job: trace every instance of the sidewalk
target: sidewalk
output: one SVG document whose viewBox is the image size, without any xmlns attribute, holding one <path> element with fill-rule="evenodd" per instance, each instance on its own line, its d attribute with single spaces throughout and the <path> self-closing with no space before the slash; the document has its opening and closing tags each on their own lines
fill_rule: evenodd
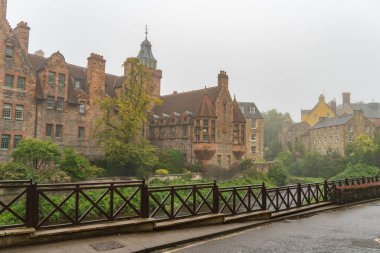
<svg viewBox="0 0 380 253">
<path fill-rule="evenodd" d="M 180 229 L 161 231 L 138 233 L 130 233 L 119 235 L 115 235 L 82 239 L 71 240 L 67 241 L 53 242 L 41 245 L 34 245 L 21 247 L 2 249 L 0 252 L 13 253 L 96 253 L 100 252 L 113 253 L 146 252 L 163 249 L 222 235 L 236 232 L 255 227 L 260 227 L 278 221 L 313 215 L 320 212 L 332 210 L 353 206 L 361 205 L 366 202 L 362 202 L 349 205 L 337 206 L 339 205 L 331 205 L 297 213 L 283 216 L 278 218 L 268 220 L 254 221 L 244 221 L 220 225 L 216 225 L 193 228 Z"/>
</svg>

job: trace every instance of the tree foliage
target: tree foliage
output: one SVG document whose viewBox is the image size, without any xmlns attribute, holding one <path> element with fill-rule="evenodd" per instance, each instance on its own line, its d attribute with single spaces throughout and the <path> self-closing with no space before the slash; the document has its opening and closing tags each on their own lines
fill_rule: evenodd
<svg viewBox="0 0 380 253">
<path fill-rule="evenodd" d="M 359 163 L 355 164 L 349 163 L 346 168 L 345 170 L 331 178 L 331 180 L 334 180 L 348 178 L 355 178 L 368 177 L 372 177 L 378 175 L 379 175 L 380 170 L 379 168 L 375 166 L 362 163 Z"/>
<path fill-rule="evenodd" d="M 264 128 L 265 158 L 267 160 L 274 160 L 279 152 L 280 153 L 282 149 L 282 145 L 280 140 L 280 136 L 282 128 L 284 122 L 292 122 L 289 112 L 284 114 L 273 109 L 263 114 L 264 120 Z"/>
<path fill-rule="evenodd" d="M 268 172 L 268 177 L 272 180 L 279 186 L 286 185 L 288 176 L 289 176 L 289 172 L 285 166 L 284 165 L 282 161 L 275 161 L 272 165 Z"/>
<path fill-rule="evenodd" d="M 354 164 L 359 163 L 370 164 L 374 164 L 375 160 L 375 155 L 376 151 L 378 148 L 374 141 L 367 135 L 363 134 L 361 134 L 354 139 L 353 142 L 348 145 L 345 152 L 347 157 L 349 161 L 350 162 Z"/>
<path fill-rule="evenodd" d="M 148 123 L 148 115 L 151 111 L 154 105 L 160 101 L 149 95 L 153 88 L 153 83 L 150 70 L 139 64 L 139 60 L 135 58 L 130 58 L 125 62 L 128 72 L 122 86 L 122 91 L 118 93 L 118 97 L 107 97 L 99 103 L 102 112 L 102 116 L 98 121 L 98 132 L 97 136 L 104 149 L 107 158 L 116 166 L 134 170 L 141 167 L 151 167 L 157 162 L 156 151 L 154 147 L 144 138 L 144 132 Z"/>
<path fill-rule="evenodd" d="M 155 168 L 162 169 L 166 169 L 170 171 L 168 172 L 175 173 L 182 173 L 184 169 L 185 163 L 183 153 L 182 151 L 175 149 L 171 149 L 167 150 L 159 151 L 158 156 L 158 163 Z"/>
</svg>

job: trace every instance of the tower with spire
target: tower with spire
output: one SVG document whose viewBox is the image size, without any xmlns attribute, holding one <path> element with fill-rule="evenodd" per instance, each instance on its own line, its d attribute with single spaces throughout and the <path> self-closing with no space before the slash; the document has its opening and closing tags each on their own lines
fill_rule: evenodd
<svg viewBox="0 0 380 253">
<path fill-rule="evenodd" d="M 148 29 L 146 25 L 145 30 L 145 40 L 141 43 L 141 47 L 139 53 L 137 57 L 140 61 L 141 64 L 145 66 L 154 70 L 156 70 L 157 66 L 157 61 L 153 55 L 152 50 L 152 46 L 147 37 L 148 35 Z"/>
</svg>

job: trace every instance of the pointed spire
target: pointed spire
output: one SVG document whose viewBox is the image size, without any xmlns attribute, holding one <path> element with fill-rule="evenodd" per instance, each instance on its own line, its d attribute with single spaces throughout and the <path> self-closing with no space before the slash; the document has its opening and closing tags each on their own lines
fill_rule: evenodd
<svg viewBox="0 0 380 253">
<path fill-rule="evenodd" d="M 148 32 L 148 28 L 146 24 L 145 29 L 145 36 L 146 34 L 145 39 L 147 39 Z"/>
<path fill-rule="evenodd" d="M 149 68 L 156 69 L 157 67 L 157 62 L 153 55 L 151 48 L 152 46 L 148 39 L 147 40 L 148 30 L 147 24 L 145 27 L 145 39 L 141 44 L 140 52 L 139 53 L 137 57 L 140 61 L 141 64 Z"/>
</svg>

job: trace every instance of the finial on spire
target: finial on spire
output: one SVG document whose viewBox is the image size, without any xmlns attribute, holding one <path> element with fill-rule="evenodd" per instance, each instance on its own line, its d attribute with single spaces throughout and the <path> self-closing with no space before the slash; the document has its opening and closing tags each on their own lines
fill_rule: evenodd
<svg viewBox="0 0 380 253">
<path fill-rule="evenodd" d="M 146 39 L 147 39 L 148 31 L 147 24 L 145 28 Z"/>
</svg>

